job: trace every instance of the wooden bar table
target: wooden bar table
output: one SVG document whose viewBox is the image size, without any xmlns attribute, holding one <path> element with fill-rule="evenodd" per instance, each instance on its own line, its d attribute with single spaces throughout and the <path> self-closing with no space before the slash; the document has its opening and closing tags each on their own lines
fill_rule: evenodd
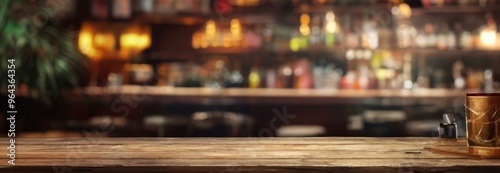
<svg viewBox="0 0 500 173">
<path fill-rule="evenodd" d="M 0 173 L 24 173 L 41 172 L 64 173 L 117 173 L 132 172 L 136 173 L 157 172 L 212 172 L 216 173 L 257 172 L 426 172 L 500 172 L 500 159 L 482 159 L 472 158 L 465 155 L 438 153 L 427 148 L 437 146 L 459 151 L 466 151 L 466 140 L 450 141 L 437 138 L 364 138 L 342 137 L 323 137 L 319 138 L 110 138 L 26 139 L 20 138 L 16 139 L 16 166 L 9 165 L 7 156 L 3 154 L 0 160 Z M 8 138 L 0 138 L 0 145 L 6 154 L 9 142 Z"/>
</svg>

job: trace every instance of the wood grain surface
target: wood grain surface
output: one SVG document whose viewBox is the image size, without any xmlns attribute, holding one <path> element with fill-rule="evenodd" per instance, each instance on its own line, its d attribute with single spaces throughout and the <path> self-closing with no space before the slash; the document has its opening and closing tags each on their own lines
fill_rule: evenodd
<svg viewBox="0 0 500 173">
<path fill-rule="evenodd" d="M 500 159 L 481 159 L 473 158 L 462 155 L 437 153 L 427 149 L 437 146 L 459 150 L 466 149 L 466 143 L 464 139 L 456 141 L 443 140 L 438 138 L 369 138 L 323 137 L 321 138 L 93 138 L 39 139 L 24 139 L 20 138 L 16 140 L 16 166 L 11 166 L 7 164 L 8 159 L 5 155 L 0 158 L 0 172 L 4 173 L 17 172 L 54 172 L 58 173 L 81 172 L 97 173 L 112 172 L 232 172 L 380 172 L 500 172 Z M 0 146 L 8 146 L 8 138 L 0 138 Z"/>
</svg>

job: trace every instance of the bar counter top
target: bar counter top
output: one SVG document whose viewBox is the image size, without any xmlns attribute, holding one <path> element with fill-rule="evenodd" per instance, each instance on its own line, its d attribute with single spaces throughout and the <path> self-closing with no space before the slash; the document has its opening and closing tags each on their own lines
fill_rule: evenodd
<svg viewBox="0 0 500 173">
<path fill-rule="evenodd" d="M 88 87 L 76 89 L 65 94 L 66 101 L 98 100 L 107 101 L 125 96 L 133 96 L 134 99 L 142 101 L 147 100 L 157 103 L 162 103 L 166 104 L 173 103 L 179 103 L 212 104 L 216 103 L 227 104 L 274 104 L 278 103 L 283 104 L 323 104 L 350 103 L 357 104 L 372 100 L 378 100 L 382 99 L 398 103 L 403 102 L 412 102 L 418 100 L 431 103 L 447 101 L 457 99 L 464 100 L 466 93 L 472 93 L 479 92 L 479 90 L 438 89 L 393 90 L 389 89 L 376 89 L 366 90 L 344 89 L 290 89 L 276 88 L 272 89 L 266 88 L 225 88 L 221 90 L 216 90 L 209 88 L 185 88 L 171 87 L 151 86 L 126 85 L 114 88 L 100 87 Z"/>
<path fill-rule="evenodd" d="M 426 147 L 437 146 L 466 151 L 466 140 L 450 141 L 437 138 L 369 138 L 337 137 L 322 137 L 318 138 L 108 138 L 26 139 L 20 138 L 16 140 L 16 166 L 9 165 L 5 153 L 0 159 L 0 172 L 4 173 L 17 172 L 27 173 L 36 172 L 53 172 L 57 173 L 80 172 L 98 173 L 111 172 L 244 172 L 498 172 L 500 168 L 500 159 L 484 159 L 472 158 L 464 155 L 444 154 L 429 151 Z M 1 138 L 0 145 L 7 148 L 10 141 L 6 138 Z"/>
</svg>

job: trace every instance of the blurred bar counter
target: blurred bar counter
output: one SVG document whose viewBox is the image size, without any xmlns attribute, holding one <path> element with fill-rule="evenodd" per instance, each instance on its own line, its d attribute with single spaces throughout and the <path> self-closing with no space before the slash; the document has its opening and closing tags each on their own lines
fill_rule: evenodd
<svg viewBox="0 0 500 173">
<path fill-rule="evenodd" d="M 472 92 L 479 92 L 479 90 L 437 89 L 396 90 L 384 89 L 363 90 L 343 89 L 280 89 L 258 88 L 227 88 L 223 89 L 201 88 L 185 88 L 171 87 L 141 86 L 127 85 L 120 87 L 113 88 L 101 87 L 88 87 L 82 88 L 66 93 L 66 98 L 70 100 L 76 100 L 80 97 L 98 99 L 112 99 L 114 95 L 134 95 L 142 100 L 152 100 L 164 103 L 187 103 L 208 104 L 212 103 L 227 104 L 315 104 L 348 103 L 356 103 L 363 102 L 367 100 L 375 100 L 379 99 L 386 100 L 441 100 L 464 99 L 465 93 Z"/>
<path fill-rule="evenodd" d="M 457 141 L 447 141 L 437 138 L 351 138 L 330 137 L 326 138 L 190 138 L 186 139 L 172 138 L 114 138 L 110 139 L 96 138 L 50 139 L 20 139 L 16 140 L 19 153 L 16 153 L 16 166 L 9 166 L 5 157 L 0 159 L 0 172 L 32 173 L 34 169 L 38 173 L 52 172 L 59 170 L 90 173 L 105 172 L 109 173 L 118 172 L 122 173 L 127 172 L 477 172 L 497 172 L 500 167 L 500 159 L 475 159 L 459 154 L 444 154 L 433 152 L 428 148 L 443 147 L 459 152 L 466 152 L 466 140 L 462 138 Z M 9 140 L 4 138 L 0 140 L 0 145 L 7 146 Z"/>
</svg>

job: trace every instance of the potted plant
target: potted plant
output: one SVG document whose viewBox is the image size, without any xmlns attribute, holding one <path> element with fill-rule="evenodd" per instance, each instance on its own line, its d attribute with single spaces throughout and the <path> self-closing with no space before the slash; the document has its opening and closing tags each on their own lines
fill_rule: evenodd
<svg viewBox="0 0 500 173">
<path fill-rule="evenodd" d="M 80 86 L 90 72 L 88 67 L 89 63 L 88 59 L 79 52 L 75 43 L 74 34 L 70 31 L 57 26 L 57 22 L 54 17 L 54 10 L 50 6 L 44 5 L 42 1 L 25 0 L 21 1 L 15 0 L 2 0 L 0 3 L 0 74 L 0 82 L 1 92 L 7 90 L 9 75 L 2 75 L 7 73 L 8 62 L 14 62 L 15 68 L 15 76 L 16 94 L 23 94 L 23 91 L 29 97 L 33 98 L 50 97 L 59 95 L 62 91 Z"/>
<path fill-rule="evenodd" d="M 19 128 L 38 131 L 46 128 L 47 121 L 52 121 L 46 116 L 40 116 L 41 114 L 48 115 L 62 123 L 66 117 L 61 112 L 61 105 L 64 101 L 59 97 L 63 91 L 84 85 L 89 75 L 89 60 L 78 51 L 74 35 L 71 31 L 59 27 L 54 15 L 54 10 L 43 1 L 33 0 L 0 0 L 0 94 L 0 98 L 5 98 L 6 94 L 10 98 L 15 97 L 15 110 L 19 111 Z M 14 83 L 14 88 L 7 86 Z M 7 72 L 12 69 L 15 73 Z M 0 121 L 0 130 L 2 124 Z"/>
</svg>

